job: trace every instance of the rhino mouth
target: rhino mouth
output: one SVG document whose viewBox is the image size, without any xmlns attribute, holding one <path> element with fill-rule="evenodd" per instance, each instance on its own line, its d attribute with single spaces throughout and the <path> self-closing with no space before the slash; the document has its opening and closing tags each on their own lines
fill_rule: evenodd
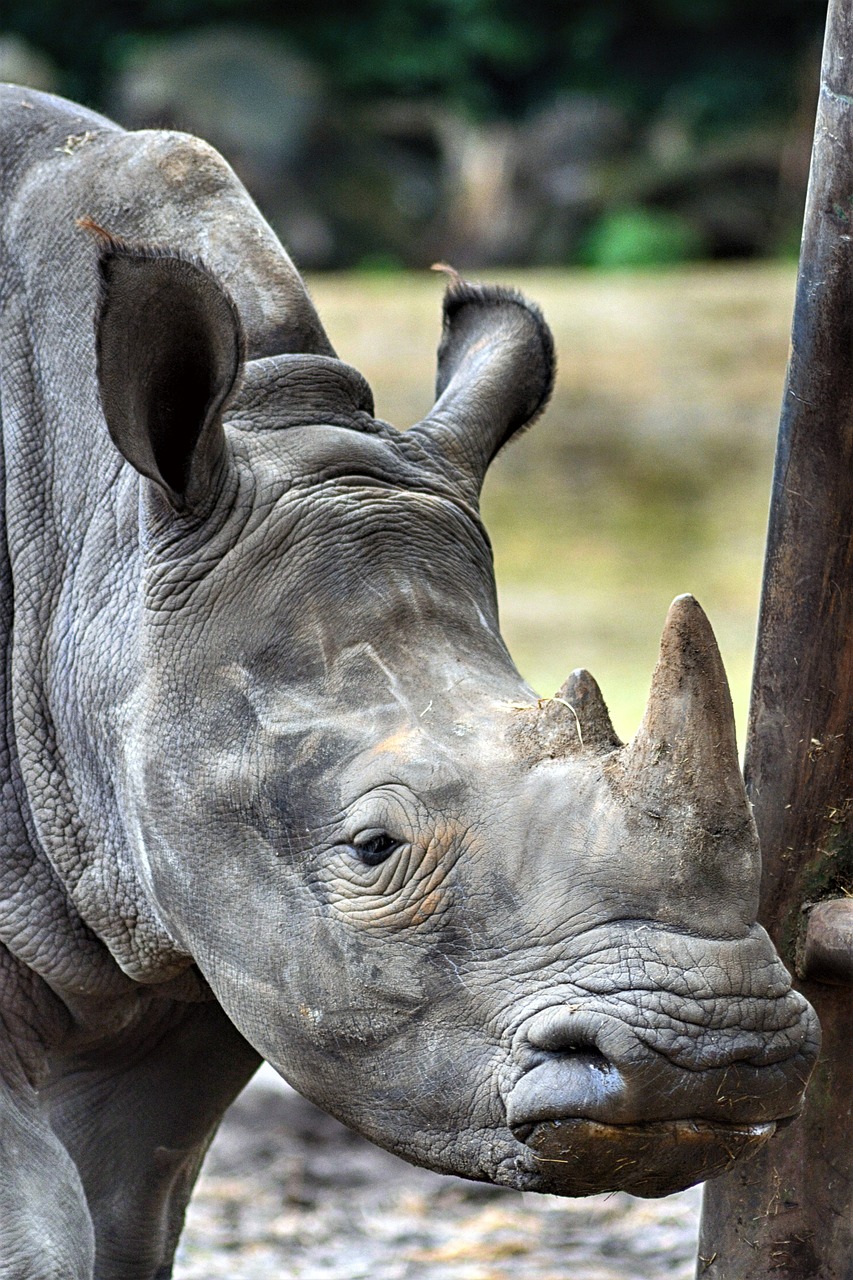
<svg viewBox="0 0 853 1280">
<path fill-rule="evenodd" d="M 680 1119 L 638 1124 L 610 1124 L 576 1117 L 521 1124 L 512 1128 L 513 1136 L 528 1148 L 535 1162 L 537 1191 L 562 1195 L 580 1196 L 619 1190 L 645 1197 L 662 1197 L 726 1172 L 736 1163 L 752 1157 L 785 1121 L 768 1121 L 754 1124 L 713 1122 L 699 1119 Z"/>
</svg>

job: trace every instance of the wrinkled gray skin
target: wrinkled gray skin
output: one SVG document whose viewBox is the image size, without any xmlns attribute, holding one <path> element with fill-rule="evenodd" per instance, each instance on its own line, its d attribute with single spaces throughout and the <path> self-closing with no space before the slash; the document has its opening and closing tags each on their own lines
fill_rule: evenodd
<svg viewBox="0 0 853 1280">
<path fill-rule="evenodd" d="M 550 336 L 537 310 L 506 290 L 450 284 L 434 413 L 406 434 L 375 420 L 364 379 L 336 358 L 292 265 L 224 162 L 204 143 L 178 134 L 124 133 L 102 118 L 33 91 L 2 90 L 2 411 L 6 535 L 0 596 L 6 662 L 0 914 L 0 1278 L 166 1278 L 196 1171 L 220 1116 L 264 1057 L 310 1099 L 412 1162 L 510 1186 L 578 1193 L 618 1185 L 657 1195 L 701 1177 L 796 1113 L 817 1046 L 817 1025 L 755 921 L 758 875 L 756 836 L 737 770 L 728 690 L 707 620 L 689 597 L 673 606 L 645 720 L 633 744 L 619 745 L 592 677 L 576 672 L 557 700 L 538 701 L 514 669 L 499 634 L 490 551 L 476 508 L 484 471 L 499 446 L 542 409 L 554 374 Z M 700 1154 L 679 1163 L 679 1142 L 699 1135 Z M 115 236 L 76 226 L 83 216 Z"/>
</svg>

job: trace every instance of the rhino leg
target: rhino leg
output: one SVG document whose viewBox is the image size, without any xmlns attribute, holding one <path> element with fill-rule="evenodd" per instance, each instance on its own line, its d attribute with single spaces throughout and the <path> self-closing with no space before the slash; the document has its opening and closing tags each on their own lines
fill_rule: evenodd
<svg viewBox="0 0 853 1280">
<path fill-rule="evenodd" d="M 49 1020 L 56 1016 L 55 999 L 43 983 L 0 945 L 0 1280 L 92 1280 L 95 1248 L 92 1225 L 78 1171 L 41 1112 L 35 1083 L 43 1060 L 43 1050 L 36 1027 L 45 1012 Z"/>
<path fill-rule="evenodd" d="M 182 1005 L 165 1002 L 156 1034 L 141 1042 L 62 1063 L 47 1093 L 52 1125 L 72 1156 L 82 1179 L 95 1231 L 96 1249 L 95 1280 L 168 1280 L 189 1197 L 205 1153 L 223 1113 L 257 1069 L 261 1059 L 236 1030 L 216 1003 Z"/>
</svg>

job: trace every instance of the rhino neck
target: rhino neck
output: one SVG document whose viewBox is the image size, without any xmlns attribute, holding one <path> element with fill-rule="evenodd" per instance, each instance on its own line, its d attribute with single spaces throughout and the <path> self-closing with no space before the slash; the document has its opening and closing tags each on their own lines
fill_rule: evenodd
<svg viewBox="0 0 853 1280">
<path fill-rule="evenodd" d="M 8 469 L 5 488 L 5 538 L 14 626 L 9 663 L 10 705 L 21 806 L 26 815 L 28 835 L 58 903 L 53 914 L 60 936 L 71 930 L 81 969 L 69 978 L 75 991 L 113 992 L 117 965 L 134 981 L 166 981 L 191 963 L 174 945 L 140 883 L 132 849 L 115 798 L 121 783 L 121 709 L 138 679 L 140 623 L 139 479 L 114 451 L 104 447 L 104 424 L 98 408 L 89 331 L 91 298 L 82 290 L 78 302 L 64 296 L 68 282 L 79 278 L 71 264 L 53 306 L 46 303 L 39 280 L 20 280 L 6 301 L 3 347 L 19 356 L 2 368 L 4 448 L 28 462 Z"/>
</svg>

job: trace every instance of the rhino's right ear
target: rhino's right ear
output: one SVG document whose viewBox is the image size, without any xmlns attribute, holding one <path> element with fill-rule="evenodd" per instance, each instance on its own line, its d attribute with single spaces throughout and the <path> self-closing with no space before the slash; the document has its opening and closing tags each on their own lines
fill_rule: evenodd
<svg viewBox="0 0 853 1280">
<path fill-rule="evenodd" d="M 221 411 L 236 382 L 243 359 L 244 337 L 236 306 L 215 278 L 199 263 L 162 250 L 134 247 L 117 240 L 89 222 L 81 224 L 99 236 L 103 245 L 100 264 L 104 292 L 97 324 L 98 377 L 103 410 L 113 442 L 133 467 L 161 487 L 175 508 L 186 511 L 204 505 L 226 450 Z"/>
<path fill-rule="evenodd" d="M 510 437 L 534 421 L 545 408 L 553 387 L 556 363 L 552 334 L 539 309 L 517 291 L 499 286 L 471 284 L 454 274 L 444 299 L 443 330 L 438 353 L 437 401 L 428 417 L 405 434 L 423 443 L 454 475 L 476 501 L 490 462 Z"/>
</svg>

